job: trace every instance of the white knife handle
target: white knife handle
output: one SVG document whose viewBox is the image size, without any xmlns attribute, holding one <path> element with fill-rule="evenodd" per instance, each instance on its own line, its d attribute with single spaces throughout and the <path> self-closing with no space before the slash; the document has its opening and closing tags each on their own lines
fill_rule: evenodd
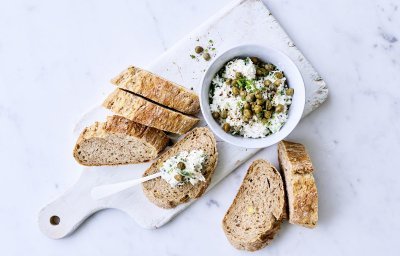
<svg viewBox="0 0 400 256">
<path fill-rule="evenodd" d="M 103 185 L 95 187 L 91 190 L 91 195 L 93 199 L 98 200 L 104 198 L 122 191 L 126 189 L 142 183 L 149 180 L 162 176 L 160 172 L 154 174 L 140 178 L 123 182 L 111 184 Z"/>
</svg>

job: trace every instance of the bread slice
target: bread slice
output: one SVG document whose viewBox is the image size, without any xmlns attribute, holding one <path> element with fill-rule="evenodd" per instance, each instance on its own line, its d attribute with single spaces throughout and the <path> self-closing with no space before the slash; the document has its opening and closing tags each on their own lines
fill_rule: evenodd
<svg viewBox="0 0 400 256">
<path fill-rule="evenodd" d="M 280 167 L 284 177 L 288 199 L 289 213 L 289 223 L 301 225 L 305 227 L 312 228 L 316 226 L 318 219 L 318 196 L 316 184 L 312 173 L 313 169 L 312 163 L 309 156 L 306 151 L 305 147 L 301 144 L 287 141 L 281 141 L 278 145 L 278 155 Z"/>
<path fill-rule="evenodd" d="M 160 104 L 179 111 L 183 113 L 192 115 L 197 114 L 200 110 L 199 98 L 196 94 L 179 85 L 169 81 L 148 71 L 132 66 L 125 70 L 110 82 L 122 89 L 124 89 L 147 98 Z"/>
<path fill-rule="evenodd" d="M 89 127 L 85 128 L 78 139 L 74 149 L 73 154 L 78 163 L 88 166 L 130 164 L 148 161 L 156 158 L 158 153 L 165 148 L 169 140 L 165 133 L 159 130 L 142 125 L 131 121 L 121 116 L 110 116 L 105 123 L 101 122 L 97 122 Z"/>
<path fill-rule="evenodd" d="M 218 156 L 215 139 L 213 133 L 208 128 L 202 127 L 194 129 L 167 151 L 144 172 L 143 176 L 147 176 L 156 173 L 166 160 L 182 151 L 202 150 L 208 155 L 204 164 L 203 175 L 206 182 L 199 182 L 193 186 L 189 183 L 176 187 L 172 187 L 161 177 L 142 183 L 144 193 L 151 202 L 162 208 L 173 208 L 191 199 L 198 198 L 204 193 L 210 182 L 218 161 Z"/>
<path fill-rule="evenodd" d="M 161 130 L 183 135 L 199 122 L 199 119 L 168 109 L 134 94 L 117 88 L 112 94 L 111 93 L 102 105 L 115 113 L 131 120 L 135 122 Z"/>
<path fill-rule="evenodd" d="M 276 169 L 268 162 L 264 160 L 257 160 L 252 163 L 232 204 L 229 208 L 224 217 L 222 223 L 223 229 L 229 241 L 235 248 L 244 250 L 253 251 L 258 250 L 268 245 L 278 231 L 285 212 L 285 197 L 282 177 Z"/>
</svg>

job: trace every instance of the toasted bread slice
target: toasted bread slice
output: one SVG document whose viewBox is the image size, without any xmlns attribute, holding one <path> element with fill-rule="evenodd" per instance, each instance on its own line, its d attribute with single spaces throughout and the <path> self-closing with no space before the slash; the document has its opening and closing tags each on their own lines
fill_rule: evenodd
<svg viewBox="0 0 400 256">
<path fill-rule="evenodd" d="M 207 156 L 202 172 L 206 182 L 199 182 L 194 185 L 188 183 L 181 186 L 171 187 L 165 180 L 160 177 L 143 183 L 143 190 L 148 199 L 159 207 L 166 208 L 173 208 L 191 199 L 198 198 L 204 193 L 210 182 L 218 161 L 218 156 L 215 139 L 213 134 L 208 128 L 203 127 L 199 128 L 195 128 L 171 148 L 161 155 L 159 159 L 148 168 L 142 176 L 147 176 L 158 172 L 159 169 L 166 160 L 182 151 L 203 150 Z"/>
<path fill-rule="evenodd" d="M 289 223 L 301 225 L 305 227 L 312 228 L 316 226 L 318 219 L 318 196 L 316 184 L 312 173 L 313 169 L 312 163 L 309 156 L 306 151 L 305 147 L 301 144 L 287 141 L 281 141 L 278 145 L 278 155 L 280 167 L 284 177 L 288 199 L 289 213 Z"/>
<path fill-rule="evenodd" d="M 278 231 L 285 212 L 285 199 L 283 181 L 278 171 L 268 162 L 264 160 L 257 160 L 252 163 L 232 204 L 226 213 L 222 221 L 223 229 L 228 239 L 233 246 L 238 249 L 252 251 L 258 250 L 268 245 Z"/>
<path fill-rule="evenodd" d="M 118 75 L 118 76 L 111 80 L 112 83 L 122 89 L 124 89 L 147 98 L 160 104 L 189 115 L 197 114 L 200 110 L 199 98 L 196 94 L 177 84 L 163 78 L 150 72 L 137 67 L 131 66 Z"/>
<path fill-rule="evenodd" d="M 167 146 L 169 139 L 162 131 L 139 124 L 119 116 L 109 116 L 106 123 L 97 122 L 89 127 L 85 128 L 78 139 L 74 149 L 73 154 L 78 163 L 88 166 L 114 165 L 125 164 L 129 164 L 145 162 L 156 158 L 158 153 Z"/>
<path fill-rule="evenodd" d="M 179 134 L 183 134 L 187 132 L 195 125 L 199 122 L 199 119 L 189 116 L 183 114 L 169 109 L 152 102 L 132 93 L 117 88 L 112 94 L 111 93 L 102 105 L 115 113 L 131 120 L 135 122 L 161 130 Z"/>
</svg>

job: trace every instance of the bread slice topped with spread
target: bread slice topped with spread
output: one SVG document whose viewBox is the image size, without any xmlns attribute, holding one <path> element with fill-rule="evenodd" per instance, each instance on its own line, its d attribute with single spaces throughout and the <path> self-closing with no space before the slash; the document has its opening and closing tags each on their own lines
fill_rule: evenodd
<svg viewBox="0 0 400 256">
<path fill-rule="evenodd" d="M 200 121 L 199 119 L 164 107 L 148 100 L 142 97 L 118 88 L 114 92 L 110 94 L 103 104 L 103 106 L 109 109 L 115 113 L 135 122 L 161 130 L 179 134 L 183 134 L 187 132 Z"/>
<path fill-rule="evenodd" d="M 149 200 L 158 206 L 164 208 L 173 208 L 180 204 L 187 202 L 190 199 L 194 199 L 199 197 L 204 193 L 211 181 L 218 159 L 218 155 L 215 138 L 212 132 L 207 127 L 203 127 L 194 129 L 185 135 L 182 139 L 160 156 L 158 160 L 151 165 L 142 176 L 146 176 L 160 172 L 162 176 L 145 182 L 142 185 L 144 193 Z"/>
<path fill-rule="evenodd" d="M 281 170 L 283 174 L 286 186 L 289 210 L 289 223 L 301 225 L 305 227 L 312 228 L 316 226 L 318 219 L 318 195 L 315 180 L 312 174 L 314 170 L 312 163 L 309 156 L 306 151 L 305 147 L 301 144 L 287 141 L 281 141 L 278 145 L 278 157 Z"/>
<path fill-rule="evenodd" d="M 252 251 L 258 250 L 268 245 L 278 231 L 285 214 L 285 195 L 282 177 L 272 164 L 264 160 L 257 160 L 252 163 L 232 204 L 229 208 L 224 217 L 222 223 L 223 229 L 228 239 L 233 246 L 238 249 Z"/>
<path fill-rule="evenodd" d="M 194 93 L 179 85 L 152 73 L 134 66 L 131 66 L 119 74 L 118 76 L 111 80 L 112 83 L 122 89 L 124 89 L 149 99 L 162 105 L 176 110 L 183 113 L 191 115 L 197 114 L 200 110 L 200 105 L 198 96 Z"/>
<path fill-rule="evenodd" d="M 97 122 L 87 128 L 81 133 L 73 150 L 73 155 L 77 162 L 83 165 L 91 166 L 130 164 L 145 162 L 156 158 L 159 152 L 165 148 L 169 140 L 165 133 L 159 130 L 136 123 L 123 117 L 114 115 L 108 117 L 106 122 Z"/>
</svg>

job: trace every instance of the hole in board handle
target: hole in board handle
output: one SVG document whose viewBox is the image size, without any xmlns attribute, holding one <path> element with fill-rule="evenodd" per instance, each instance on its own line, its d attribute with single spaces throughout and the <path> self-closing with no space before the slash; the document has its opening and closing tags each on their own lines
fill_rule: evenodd
<svg viewBox="0 0 400 256">
<path fill-rule="evenodd" d="M 58 216 L 54 215 L 55 216 L 51 216 L 50 219 L 50 224 L 53 225 L 58 225 L 60 222 L 60 218 Z"/>
</svg>

